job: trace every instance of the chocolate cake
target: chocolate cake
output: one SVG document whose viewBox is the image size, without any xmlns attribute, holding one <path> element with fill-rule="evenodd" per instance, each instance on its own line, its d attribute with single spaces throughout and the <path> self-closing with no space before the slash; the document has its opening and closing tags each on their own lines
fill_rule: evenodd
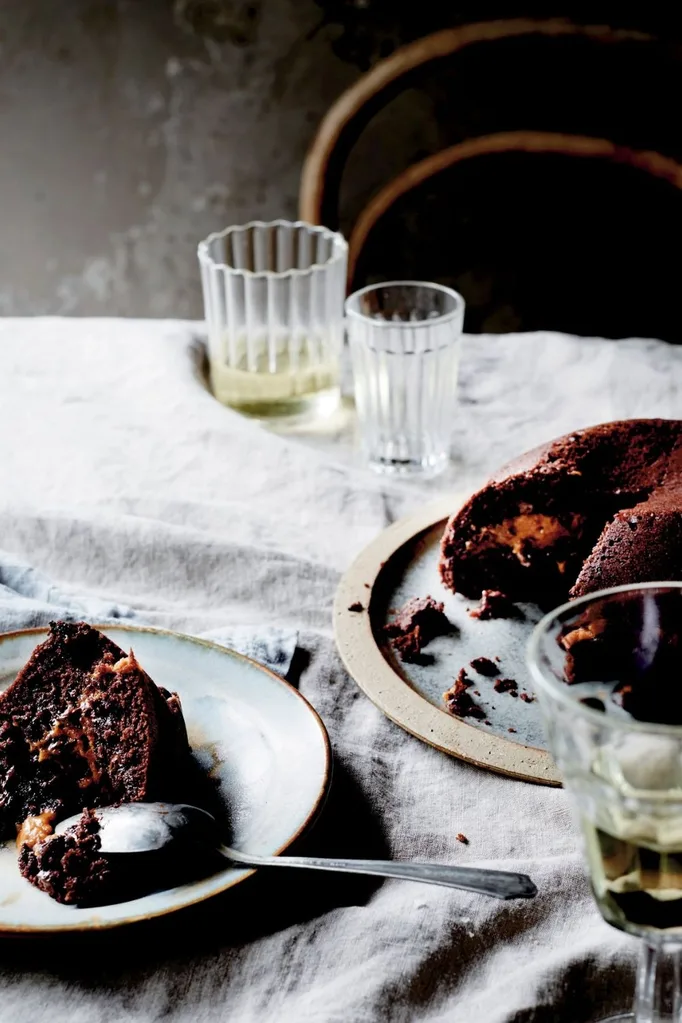
<svg viewBox="0 0 682 1023">
<path fill-rule="evenodd" d="M 441 542 L 440 574 L 446 587 L 475 599 L 486 589 L 498 590 L 513 599 L 549 604 L 619 584 L 682 578 L 682 420 L 648 419 L 613 422 L 578 431 L 531 451 L 502 469 L 449 520 Z"/>
<path fill-rule="evenodd" d="M 22 875 L 36 887 L 61 903 L 75 905 L 102 904 L 110 893 L 114 881 L 110 863 L 100 852 L 99 825 L 92 810 L 86 810 L 77 824 L 73 825 L 62 835 L 52 834 L 52 814 L 28 818 L 20 830 L 17 840 L 19 851 L 19 867 Z"/>
<path fill-rule="evenodd" d="M 114 643 L 87 623 L 51 623 L 49 636 L 34 652 L 11 686 L 0 697 L 0 838 L 14 837 L 27 818 L 37 818 L 44 838 L 50 821 L 63 819 L 83 809 L 127 801 L 153 800 L 176 795 L 179 778 L 186 766 L 189 749 L 178 696 L 156 686 L 138 664 L 133 653 L 126 654 Z"/>
</svg>

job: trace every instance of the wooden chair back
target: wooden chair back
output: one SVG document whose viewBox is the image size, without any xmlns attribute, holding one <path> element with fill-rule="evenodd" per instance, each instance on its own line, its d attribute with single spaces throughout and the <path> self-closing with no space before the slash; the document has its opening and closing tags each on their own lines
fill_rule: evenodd
<svg viewBox="0 0 682 1023">
<path fill-rule="evenodd" d="M 546 126 L 553 104 L 551 97 L 539 112 L 508 104 L 506 119 L 489 116 L 488 124 L 519 122 L 515 130 L 486 132 L 482 122 L 473 136 L 455 139 L 453 143 L 427 155 L 377 187 L 350 222 L 340 224 L 349 236 L 349 288 L 393 276 L 425 276 L 460 287 L 469 305 L 467 329 L 532 329 L 546 327 L 612 336 L 644 332 L 678 339 L 676 300 L 668 291 L 680 262 L 670 256 L 677 227 L 682 228 L 682 168 L 674 152 L 660 153 L 650 144 L 666 132 L 665 104 L 650 105 L 619 123 L 614 139 L 592 133 L 608 126 L 608 114 L 620 94 L 607 97 L 604 117 L 589 117 L 594 82 L 586 89 L 579 115 L 571 110 L 572 85 L 567 87 L 556 120 L 572 128 L 584 118 L 588 132 L 552 131 L 526 125 L 534 120 Z M 546 45 L 561 45 L 570 69 L 586 46 L 627 54 L 629 69 L 633 53 L 647 52 L 649 61 L 662 64 L 655 39 L 637 31 L 578 25 L 560 18 L 537 21 L 517 19 L 469 25 L 441 31 L 400 49 L 364 75 L 336 101 L 324 119 L 309 151 L 301 177 L 300 216 L 306 220 L 339 227 L 339 199 L 344 168 L 366 125 L 387 104 L 426 73 L 481 54 L 492 48 L 533 45 L 533 54 L 544 53 Z M 504 196 L 496 206 L 500 232 L 528 235 L 528 245 L 518 261 L 505 240 L 490 243 L 491 266 L 481 269 L 481 251 L 467 261 L 467 250 L 482 248 L 474 229 L 466 227 L 466 195 L 483 211 L 482 241 L 496 229 L 485 212 L 486 196 L 474 194 L 485 178 L 489 196 Z M 565 251 L 554 263 L 555 280 L 550 288 L 542 271 L 553 264 L 542 251 L 534 261 L 530 244 L 551 245 L 543 227 L 556 223 L 555 245 Z M 510 212 L 517 192 L 526 193 L 525 179 L 540 173 L 539 188 L 523 196 L 524 209 Z M 670 235 L 671 244 L 656 244 L 656 224 L 647 224 L 647 208 Z M 495 275 L 508 284 L 493 301 L 481 300 L 480 292 L 499 290 Z M 629 318 L 624 307 L 639 282 L 637 311 Z M 582 280 L 577 263 L 584 263 L 583 285 L 569 315 L 568 300 Z M 665 295 L 656 316 L 649 316 L 656 290 Z M 545 290 L 545 300 L 532 300 L 533 279 Z M 541 174 L 550 167 L 554 194 L 547 191 Z M 603 250 L 604 274 L 592 257 L 595 246 Z M 549 307 L 551 298 L 563 308 L 559 315 Z M 570 182 L 575 178 L 581 184 L 573 198 Z M 629 264 L 625 258 L 629 240 L 634 254 Z M 622 94 L 632 112 L 634 96 Z M 634 145 L 624 144 L 625 125 Z M 571 207 L 571 216 L 560 216 L 562 207 Z M 622 206 L 622 218 L 613 206 L 616 199 Z M 642 272 L 630 271 L 637 264 L 647 264 Z M 558 276 L 565 280 L 564 288 L 556 286 Z"/>
</svg>

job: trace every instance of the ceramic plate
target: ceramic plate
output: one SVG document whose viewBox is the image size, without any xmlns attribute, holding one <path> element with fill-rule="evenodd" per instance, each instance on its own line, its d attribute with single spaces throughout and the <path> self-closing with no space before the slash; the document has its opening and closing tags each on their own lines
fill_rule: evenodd
<svg viewBox="0 0 682 1023">
<path fill-rule="evenodd" d="M 466 613 L 477 603 L 449 593 L 442 585 L 438 571 L 439 543 L 448 515 L 462 505 L 464 496 L 445 498 L 390 526 L 361 553 L 341 581 L 335 603 L 334 618 L 336 641 L 346 667 L 359 686 L 384 713 L 410 733 L 457 758 L 524 780 L 559 785 L 559 774 L 545 746 L 543 730 L 525 662 L 525 647 L 532 628 L 541 615 L 537 607 L 523 604 L 519 620 L 477 621 Z M 426 663 L 419 665 L 402 663 L 395 655 L 385 636 L 384 626 L 408 599 L 429 594 L 443 603 L 453 627 L 451 634 L 436 638 L 426 649 Z M 460 720 L 444 710 L 442 696 L 463 666 L 475 681 L 475 700 L 485 711 L 486 721 Z M 495 692 L 492 679 L 481 677 L 469 668 L 470 661 L 479 656 L 498 658 L 502 677 L 513 677 L 528 701 Z"/>
<path fill-rule="evenodd" d="M 294 841 L 314 816 L 326 792 L 330 773 L 330 750 L 325 728 L 315 711 L 295 689 L 267 669 L 249 659 L 210 642 L 160 630 L 118 626 L 98 626 L 102 631 L 126 651 L 132 647 L 140 663 L 157 683 L 180 695 L 192 750 L 199 761 L 217 779 L 230 816 L 234 846 L 258 854 L 277 854 Z M 253 870 L 230 868 L 201 881 L 125 903 L 87 909 L 62 906 L 28 884 L 18 872 L 14 842 L 0 846 L 0 932 L 43 933 L 107 928 L 158 916 L 201 901 L 244 880 Z M 5 689 L 48 631 L 43 629 L 0 635 L 0 689 Z"/>
</svg>

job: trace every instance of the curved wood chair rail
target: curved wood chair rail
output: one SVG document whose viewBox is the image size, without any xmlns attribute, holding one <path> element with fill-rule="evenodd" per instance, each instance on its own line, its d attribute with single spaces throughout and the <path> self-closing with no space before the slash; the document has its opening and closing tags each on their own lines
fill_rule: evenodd
<svg viewBox="0 0 682 1023">
<path fill-rule="evenodd" d="M 656 152 L 631 150 L 604 139 L 546 132 L 519 131 L 499 133 L 473 138 L 443 150 L 409 167 L 380 190 L 362 211 L 351 233 L 348 258 L 348 282 L 352 285 L 360 252 L 376 224 L 397 199 L 429 178 L 458 163 L 479 156 L 497 153 L 520 152 L 542 154 L 561 154 L 573 157 L 598 158 L 635 167 L 655 177 L 664 179 L 682 191 L 682 166 L 671 159 Z"/>
<path fill-rule="evenodd" d="M 601 25 L 577 25 L 563 18 L 543 20 L 520 19 L 483 22 L 443 30 L 425 37 L 399 49 L 389 57 L 379 62 L 339 97 L 326 114 L 309 149 L 302 172 L 299 199 L 300 218 L 314 224 L 322 223 L 331 228 L 338 227 L 338 194 L 343 166 L 349 153 L 364 127 L 380 107 L 386 104 L 399 89 L 403 79 L 423 65 L 445 58 L 473 44 L 536 35 L 552 38 L 571 36 L 584 37 L 600 43 L 612 44 L 624 42 L 654 42 L 656 37 L 638 31 L 615 29 Z"/>
</svg>

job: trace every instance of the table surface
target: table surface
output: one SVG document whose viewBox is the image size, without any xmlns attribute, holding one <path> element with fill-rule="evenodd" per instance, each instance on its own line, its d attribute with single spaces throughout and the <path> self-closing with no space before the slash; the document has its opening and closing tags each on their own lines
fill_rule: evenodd
<svg viewBox="0 0 682 1023">
<path fill-rule="evenodd" d="M 24 1019 L 78 1023 L 235 1021 L 481 1023 L 590 1020 L 628 1005 L 635 943 L 603 924 L 590 899 L 576 830 L 565 793 L 505 779 L 455 761 L 402 732 L 369 703 L 343 671 L 333 644 L 330 611 L 337 580 L 361 548 L 390 522 L 443 492 L 471 489 L 503 461 L 548 438 L 591 423 L 629 416 L 678 416 L 682 408 L 682 349 L 649 340 L 606 341 L 547 334 L 465 337 L 451 469 L 435 482 L 383 481 L 364 468 L 352 442 L 352 423 L 328 424 L 327 431 L 275 435 L 219 406 L 203 384 L 201 327 L 179 321 L 35 319 L 0 321 L 0 546 L 46 573 L 62 589 L 126 603 L 154 624 L 195 633 L 228 625 L 270 625 L 299 630 L 292 678 L 321 714 L 330 732 L 337 766 L 329 804 L 302 848 L 318 853 L 445 860 L 527 871 L 541 890 L 533 902 L 500 903 L 474 895 L 413 884 L 307 874 L 261 875 L 234 893 L 164 922 L 80 942 L 1 942 L 0 1022 Z M 467 847 L 452 840 L 460 831 L 470 838 Z"/>
</svg>

